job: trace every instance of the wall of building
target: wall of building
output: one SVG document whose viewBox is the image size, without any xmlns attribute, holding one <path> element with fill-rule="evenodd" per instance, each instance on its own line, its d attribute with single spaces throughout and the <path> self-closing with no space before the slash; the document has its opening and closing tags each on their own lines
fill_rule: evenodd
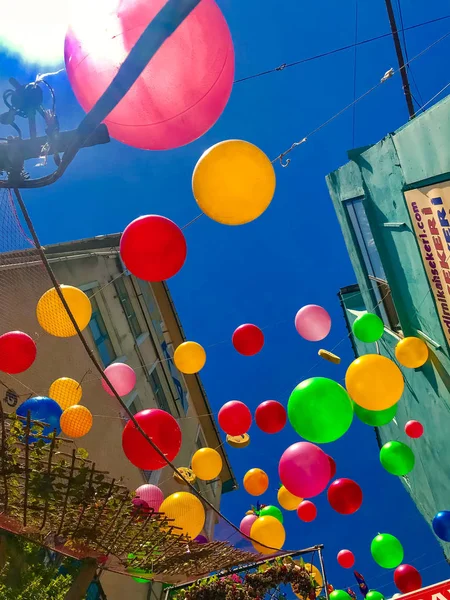
<svg viewBox="0 0 450 600">
<path fill-rule="evenodd" d="M 201 446 L 218 447 L 221 441 L 210 416 L 211 411 L 199 379 L 192 376 L 188 382 L 176 369 L 171 360 L 174 345 L 183 340 L 166 288 L 158 290 L 160 306 L 151 286 L 123 273 L 116 249 L 97 254 L 77 251 L 50 254 L 53 268 L 59 282 L 79 287 L 95 300 L 107 331 L 114 360 L 127 363 L 136 371 L 137 379 L 134 391 L 123 399 L 133 412 L 156 406 L 169 411 L 176 417 L 182 430 L 182 449 L 174 461 L 176 467 L 189 466 L 193 453 Z M 51 285 L 41 265 L 35 264 L 18 269 L 0 270 L 1 308 L 4 316 L 0 320 L 2 332 L 17 329 L 24 331 L 37 338 L 38 357 L 31 369 L 17 377 L 5 376 L 1 381 L 20 395 L 20 401 L 31 395 L 47 395 L 51 382 L 60 377 L 70 377 L 82 383 L 83 395 L 81 403 L 88 407 L 94 416 L 94 423 L 90 433 L 76 441 L 76 445 L 87 449 L 97 468 L 106 471 L 132 490 L 148 481 L 160 485 L 166 495 L 185 488 L 175 481 L 169 467 L 156 472 L 144 473 L 132 465 L 124 455 L 121 443 L 122 433 L 127 417 L 117 401 L 103 390 L 100 379 L 78 338 L 55 338 L 43 332 L 36 319 L 35 308 L 40 297 Z M 113 600 L 127 597 L 147 599 L 148 586 L 137 583 L 130 578 L 104 572 L 101 579 L 107 597 Z M 220 479 L 212 484 L 199 481 L 200 490 L 214 506 L 219 507 L 222 485 L 234 481 L 224 449 L 220 448 L 225 465 Z M 204 533 L 212 539 L 215 522 L 214 511 L 208 510 Z M 102 360 L 89 326 L 84 333 L 98 360 Z M 119 295 L 127 294 L 127 311 L 118 295 L 117 280 L 122 282 Z M 160 592 L 159 586 L 154 586 L 153 597 Z M 159 381 L 156 389 L 154 377 L 156 372 Z"/>
<path fill-rule="evenodd" d="M 378 430 L 381 444 L 396 438 L 414 447 L 416 462 L 414 470 L 403 482 L 428 523 L 439 510 L 448 509 L 448 482 L 450 478 L 450 361 L 449 346 L 441 324 L 405 199 L 405 191 L 450 180 L 450 96 L 376 145 L 349 152 L 350 162 L 327 177 L 330 194 L 335 207 L 360 289 L 360 295 L 344 294 L 343 299 L 346 315 L 350 324 L 356 318 L 353 311 L 367 310 L 381 315 L 359 244 L 345 203 L 361 198 L 373 237 L 373 243 L 379 255 L 399 318 L 402 330 L 398 335 L 387 328 L 378 348 L 353 340 L 357 354 L 377 351 L 392 359 L 395 346 L 401 336 L 416 335 L 426 342 L 430 351 L 430 360 L 423 368 L 411 370 L 402 368 L 405 380 L 405 391 L 400 403 L 396 420 Z M 413 418 L 421 421 L 425 428 L 425 436 L 411 444 L 403 431 L 404 423 Z M 449 556 L 450 545 L 443 544 Z"/>
</svg>

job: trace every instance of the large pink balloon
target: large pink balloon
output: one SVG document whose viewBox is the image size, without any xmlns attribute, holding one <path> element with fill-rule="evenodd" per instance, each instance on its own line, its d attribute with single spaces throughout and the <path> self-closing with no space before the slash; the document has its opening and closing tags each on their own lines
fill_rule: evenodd
<svg viewBox="0 0 450 600">
<path fill-rule="evenodd" d="M 217 121 L 228 101 L 234 77 L 234 51 L 231 37 L 226 21 L 214 0 L 202 0 L 170 37 L 162 45 L 132 87 L 105 120 L 111 136 L 122 142 L 135 147 L 152 150 L 170 149 L 188 144 L 201 136 Z M 168 0 L 127 0 L 102 2 L 95 0 L 89 5 L 89 14 L 80 8 L 78 17 L 69 30 L 65 42 L 65 61 L 68 77 L 77 98 L 84 110 L 89 111 L 108 86 L 139 37 Z"/>
<path fill-rule="evenodd" d="M 327 311 L 322 307 L 315 305 L 306 305 L 297 312 L 295 319 L 295 326 L 299 334 L 306 340 L 315 342 L 324 339 L 330 331 L 331 327 L 331 318 Z"/>
<path fill-rule="evenodd" d="M 133 369 L 128 365 L 124 363 L 114 363 L 106 368 L 104 372 L 114 388 L 121 397 L 130 393 L 133 389 L 136 383 L 136 375 Z M 104 389 L 109 395 L 114 396 L 114 394 L 108 384 L 102 379 L 102 385 Z"/>
<path fill-rule="evenodd" d="M 253 524 L 257 519 L 258 518 L 256 515 L 252 514 L 253 515 L 246 515 L 241 521 L 240 526 L 239 528 L 242 533 L 247 536 L 250 537 L 250 531 Z"/>
<path fill-rule="evenodd" d="M 326 487 L 330 479 L 330 464 L 329 457 L 317 446 L 308 442 L 297 442 L 286 449 L 281 458 L 279 464 L 279 475 L 282 483 L 287 490 L 296 496 L 303 498 L 311 498 L 321 493 Z"/>
<path fill-rule="evenodd" d="M 151 508 L 157 513 L 164 499 L 163 493 L 157 486 L 150 484 L 144 484 L 136 489 L 136 497 L 142 500 Z"/>
</svg>

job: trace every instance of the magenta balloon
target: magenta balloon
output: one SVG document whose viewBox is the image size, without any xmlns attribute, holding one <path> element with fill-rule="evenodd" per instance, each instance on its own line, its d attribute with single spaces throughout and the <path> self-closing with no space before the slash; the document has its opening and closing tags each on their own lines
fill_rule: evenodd
<svg viewBox="0 0 450 600">
<path fill-rule="evenodd" d="M 164 150 L 188 144 L 201 136 L 217 121 L 228 101 L 234 77 L 234 52 L 230 32 L 224 17 L 214 0 L 202 0 L 157 51 L 132 87 L 105 120 L 111 136 L 127 145 L 150 150 Z M 80 8 L 67 34 L 65 42 L 65 61 L 68 77 L 75 95 L 85 111 L 89 111 L 109 85 L 127 56 L 147 26 L 167 2 L 167 0 L 120 0 L 104 2 L 98 0 L 88 3 L 89 16 Z"/>
<path fill-rule="evenodd" d="M 306 340 L 316 342 L 324 339 L 329 334 L 331 327 L 331 317 L 325 309 L 316 305 L 306 305 L 297 312 L 295 319 L 295 326 L 298 333 Z"/>
<path fill-rule="evenodd" d="M 161 505 L 164 499 L 163 493 L 157 486 L 150 484 L 144 484 L 136 489 L 136 496 L 146 502 L 148 506 L 156 512 L 158 512 Z"/>
<path fill-rule="evenodd" d="M 136 375 L 133 369 L 125 363 L 114 363 L 106 368 L 104 372 L 107 377 L 119 395 L 120 397 L 125 396 L 132 391 L 136 383 Z M 102 379 L 102 385 L 104 389 L 109 395 L 114 396 L 112 391 L 108 384 Z"/>
<path fill-rule="evenodd" d="M 258 518 L 257 516 L 252 514 L 253 515 L 246 515 L 242 520 L 239 528 L 242 533 L 247 536 L 250 537 L 250 531 L 253 524 L 257 519 Z"/>
<path fill-rule="evenodd" d="M 308 442 L 297 442 L 286 449 L 281 458 L 279 464 L 279 475 L 282 483 L 286 489 L 294 495 L 303 498 L 310 498 L 319 494 L 325 489 L 329 482 L 331 474 L 329 457 L 317 446 Z"/>
</svg>

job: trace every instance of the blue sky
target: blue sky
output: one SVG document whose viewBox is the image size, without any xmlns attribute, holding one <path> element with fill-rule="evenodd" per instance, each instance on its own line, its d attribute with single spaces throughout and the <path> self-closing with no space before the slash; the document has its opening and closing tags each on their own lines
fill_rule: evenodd
<svg viewBox="0 0 450 600">
<path fill-rule="evenodd" d="M 182 271 L 169 283 L 188 338 L 201 342 L 208 350 L 208 360 L 202 376 L 214 410 L 230 399 L 241 399 L 253 409 L 263 400 L 276 399 L 285 404 L 292 388 L 308 376 L 326 376 L 342 381 L 352 354 L 347 340 L 338 347 L 343 366 L 335 367 L 316 358 L 319 347 L 332 348 L 347 335 L 336 293 L 355 280 L 323 177 L 346 161 L 346 151 L 352 147 L 352 111 L 348 111 L 291 154 L 292 164 L 285 170 L 276 164 L 277 190 L 273 203 L 260 219 L 243 227 L 229 228 L 203 217 L 186 230 L 189 257 Z M 197 159 L 206 148 L 223 139 L 240 138 L 255 143 L 273 158 L 353 100 L 354 49 L 235 85 L 230 101 L 220 121 L 200 141 L 170 152 L 143 152 L 113 142 L 108 146 L 82 151 L 62 181 L 52 187 L 23 194 L 44 244 L 120 231 L 140 214 L 161 213 L 183 226 L 199 213 L 191 192 L 191 175 Z M 364 491 L 364 505 L 358 513 L 347 518 L 333 513 L 324 497 L 317 498 L 318 518 L 313 524 L 300 523 L 295 514 L 286 514 L 287 548 L 299 548 L 324 542 L 329 580 L 337 587 L 355 586 L 352 574 L 339 568 L 334 557 L 343 546 L 353 550 L 357 558 L 356 568 L 365 575 L 369 586 L 389 595 L 395 592 L 391 572 L 380 569 L 369 556 L 370 540 L 380 531 L 397 535 L 405 546 L 405 560 L 421 570 L 425 585 L 449 577 L 441 549 L 398 480 L 381 470 L 373 429 L 356 422 L 342 439 L 324 448 L 337 460 L 338 475 L 356 479 Z M 228 21 L 236 50 L 236 78 L 241 78 L 354 42 L 356 4 L 319 0 L 314 3 L 222 0 L 218 1 Z M 355 147 L 373 143 L 408 120 L 398 74 L 361 102 L 356 109 Z M 239 482 L 250 467 L 261 467 L 270 475 L 270 491 L 260 499 L 267 504 L 275 502 L 278 485 L 277 462 L 285 447 L 299 439 L 289 426 L 282 433 L 269 437 L 252 427 L 252 444 L 244 451 L 230 450 L 230 457 Z M 397 68 L 392 40 L 387 38 L 357 48 L 357 96 L 376 84 L 390 67 Z M 450 44 L 449 37 L 411 65 L 421 98 L 426 102 L 448 82 L 447 67 Z M 313 302 L 327 307 L 334 322 L 329 338 L 319 345 L 306 342 L 297 335 L 292 321 L 299 307 Z M 359 1 L 358 40 L 367 39 L 390 31 L 383 0 Z M 235 354 L 230 340 L 236 326 L 249 321 L 265 328 L 266 344 L 260 355 L 248 359 Z M 402 0 L 405 27 L 450 14 L 445 0 Z M 74 128 L 82 115 L 63 73 L 53 79 L 62 129 Z M 408 52 L 411 58 L 449 30 L 450 19 L 406 32 Z M 24 65 L 14 57 L 2 55 L 0 66 L 0 87 L 11 74 L 23 81 L 31 80 L 42 67 Z M 243 489 L 223 497 L 222 511 L 237 524 L 252 501 Z"/>
</svg>

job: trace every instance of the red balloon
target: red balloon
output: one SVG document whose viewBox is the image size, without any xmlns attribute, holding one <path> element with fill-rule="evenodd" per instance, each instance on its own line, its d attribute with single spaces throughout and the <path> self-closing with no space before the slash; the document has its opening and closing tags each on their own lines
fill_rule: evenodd
<svg viewBox="0 0 450 600">
<path fill-rule="evenodd" d="M 347 515 L 355 513 L 360 507 L 362 503 L 363 497 L 362 491 L 359 485 L 355 481 L 345 478 L 335 480 L 329 487 L 327 494 L 330 505 L 338 513 Z"/>
<path fill-rule="evenodd" d="M 317 514 L 317 509 L 314 503 L 308 500 L 303 500 L 299 505 L 297 509 L 297 514 L 300 520 L 304 522 L 312 522 L 316 518 Z"/>
<path fill-rule="evenodd" d="M 258 353 L 263 348 L 264 342 L 264 335 L 260 328 L 252 324 L 243 324 L 236 329 L 232 337 L 232 342 L 237 352 L 245 356 L 252 356 Z"/>
<path fill-rule="evenodd" d="M 424 431 L 424 429 L 423 425 L 419 422 L 414 420 L 411 420 L 405 424 L 405 433 L 411 438 L 419 438 L 423 435 Z"/>
<path fill-rule="evenodd" d="M 340 566 L 344 568 L 351 568 L 353 567 L 355 563 L 355 559 L 354 555 L 351 551 L 347 549 L 344 549 L 339 552 L 337 556 L 337 560 Z"/>
<path fill-rule="evenodd" d="M 28 369 L 33 363 L 36 357 L 37 352 L 36 345 L 32 338 L 28 335 L 20 331 L 11 331 L 0 336 L 0 371 L 11 374 L 15 374 L 20 373 Z"/>
<path fill-rule="evenodd" d="M 331 479 L 335 476 L 337 467 L 336 468 L 336 463 L 332 457 L 328 455 L 328 457 L 330 464 L 330 479 Z"/>
<path fill-rule="evenodd" d="M 125 229 L 120 239 L 120 255 L 127 269 L 135 276 L 145 281 L 158 282 L 173 277 L 182 267 L 185 261 L 187 252 L 186 242 L 182 231 L 174 222 L 162 216 L 154 215 L 146 215 L 133 220 Z"/>
<path fill-rule="evenodd" d="M 223 405 L 218 414 L 218 421 L 220 426 L 226 434 L 233 436 L 243 435 L 245 433 L 249 430 L 252 422 L 252 416 L 248 407 L 240 401 L 232 400 Z"/>
<path fill-rule="evenodd" d="M 258 406 L 255 412 L 255 421 L 258 427 L 264 432 L 270 434 L 277 433 L 283 429 L 286 423 L 287 418 L 286 411 L 282 404 L 273 400 L 267 400 Z"/>
<path fill-rule="evenodd" d="M 418 570 L 414 567 L 410 565 L 406 564 L 402 564 L 395 569 L 394 576 L 394 580 L 395 584 L 401 593 L 407 593 L 415 591 L 422 587 L 422 579 L 420 574 Z"/>
<path fill-rule="evenodd" d="M 182 437 L 180 428 L 174 417 L 167 412 L 159 409 L 147 409 L 136 413 L 135 419 L 143 430 L 169 461 L 173 460 L 177 455 L 181 447 Z M 125 454 L 133 465 L 143 470 L 158 470 L 166 466 L 167 462 L 156 452 L 150 444 L 136 428 L 130 419 L 124 428 L 122 436 L 122 444 Z"/>
</svg>

